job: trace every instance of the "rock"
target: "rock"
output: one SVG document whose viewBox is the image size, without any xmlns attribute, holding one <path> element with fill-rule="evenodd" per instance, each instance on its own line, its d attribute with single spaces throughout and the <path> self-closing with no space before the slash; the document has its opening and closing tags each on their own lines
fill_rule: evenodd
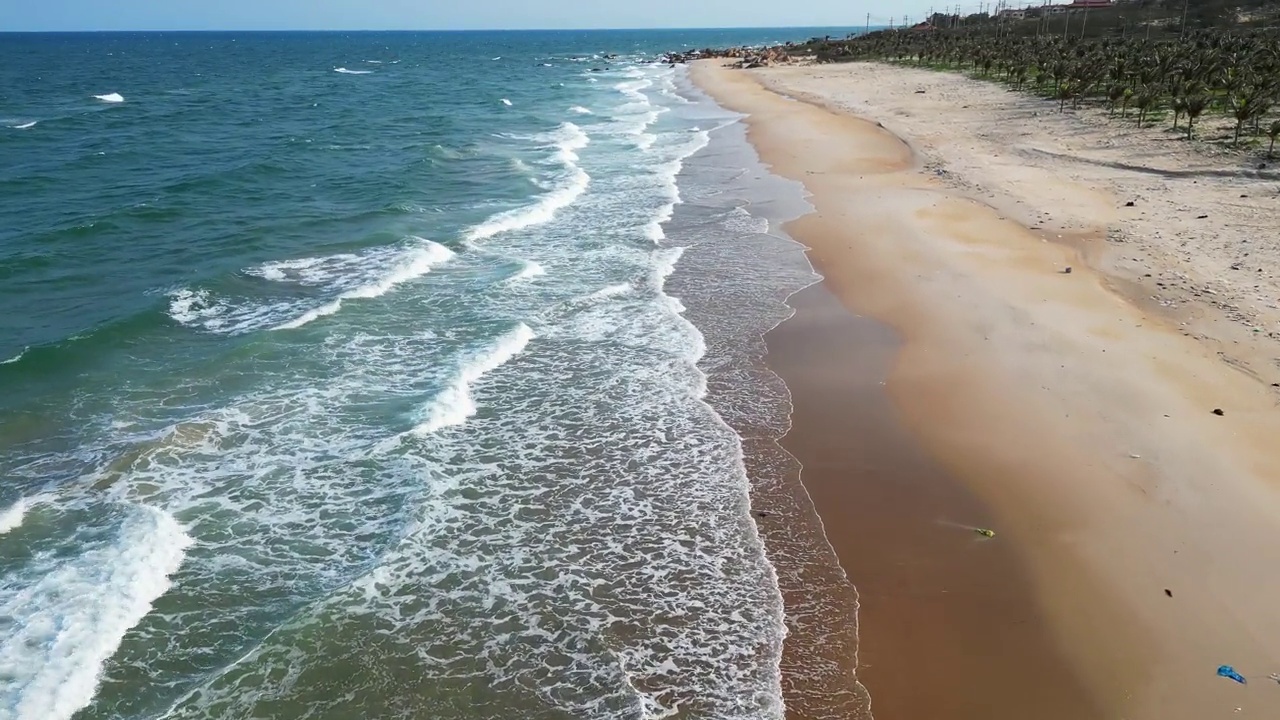
<svg viewBox="0 0 1280 720">
<path fill-rule="evenodd" d="M 1173 593 L 1170 589 L 1166 588 L 1164 591 L 1167 597 L 1173 597 Z"/>
<path fill-rule="evenodd" d="M 1133 207 L 1135 206 L 1135 202 L 1133 201 L 1128 201 L 1125 203 L 1125 207 Z"/>
<path fill-rule="evenodd" d="M 1224 410 L 1220 408 L 1215 408 L 1212 412 L 1214 415 L 1219 416 L 1224 416 L 1225 414 Z"/>
<path fill-rule="evenodd" d="M 1073 270 L 1072 267 L 1068 266 L 1060 272 L 1063 274 L 1072 274 Z"/>
</svg>

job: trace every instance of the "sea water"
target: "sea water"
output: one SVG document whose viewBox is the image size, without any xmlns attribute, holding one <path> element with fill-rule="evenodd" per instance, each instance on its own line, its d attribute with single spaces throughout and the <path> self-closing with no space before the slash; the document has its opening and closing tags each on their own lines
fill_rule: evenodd
<svg viewBox="0 0 1280 720">
<path fill-rule="evenodd" d="M 690 84 L 685 70 L 651 62 L 664 50 L 802 39 L 828 30 L 568 33 L 138 34 L 0 36 L 0 697 L 0 717 L 37 720 L 159 718 L 782 718 L 780 653 L 787 622 L 777 572 L 748 511 L 752 490 L 737 429 L 755 423 L 780 436 L 789 408 L 784 387 L 760 371 L 761 334 L 790 314 L 784 298 L 816 279 L 798 247 L 779 236 L 779 221 L 804 211 L 798 187 L 772 181 L 746 147 L 738 117 L 717 107 Z"/>
</svg>

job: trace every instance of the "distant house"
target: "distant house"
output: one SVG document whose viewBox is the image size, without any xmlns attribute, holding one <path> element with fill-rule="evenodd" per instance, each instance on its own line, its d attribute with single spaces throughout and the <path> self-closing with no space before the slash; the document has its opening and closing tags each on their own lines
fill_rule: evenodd
<svg viewBox="0 0 1280 720">
<path fill-rule="evenodd" d="M 935 29 L 935 26 L 930 23 L 926 21 L 911 26 L 910 30 L 916 32 L 927 31 L 931 31 Z"/>
<path fill-rule="evenodd" d="M 1065 7 L 1068 11 L 1072 11 L 1094 9 L 1105 9 L 1115 6 L 1114 0 L 1073 0 L 1073 2 Z"/>
<path fill-rule="evenodd" d="M 1003 9 L 998 14 L 999 18 L 1007 20 L 1021 20 L 1027 17 L 1027 9 Z"/>
</svg>

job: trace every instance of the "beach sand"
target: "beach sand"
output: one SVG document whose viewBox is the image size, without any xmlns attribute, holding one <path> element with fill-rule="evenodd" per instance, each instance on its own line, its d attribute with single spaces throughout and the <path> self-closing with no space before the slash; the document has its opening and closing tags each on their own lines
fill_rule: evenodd
<svg viewBox="0 0 1280 720">
<path fill-rule="evenodd" d="M 1271 271 L 1280 251 L 1263 230 L 1279 227 L 1274 181 L 1146 133 L 1124 136 L 1095 119 L 1051 115 L 1051 104 L 962 77 L 879 65 L 789 67 L 747 72 L 698 63 L 694 78 L 723 105 L 749 115 L 750 140 L 776 173 L 805 183 L 816 211 L 788 226 L 826 281 L 794 298 L 798 315 L 769 335 L 770 363 L 788 383 L 795 400 L 794 428 L 783 443 L 804 465 L 802 476 L 835 550 L 861 597 L 858 673 L 878 718 L 1207 718 L 1280 716 L 1280 687 L 1266 677 L 1280 670 L 1280 577 L 1270 571 L 1280 559 L 1280 460 L 1275 327 Z M 1214 675 L 1225 662 L 1252 679 L 1244 687 Z M 967 525 L 990 525 L 998 535 L 985 541 Z"/>
</svg>

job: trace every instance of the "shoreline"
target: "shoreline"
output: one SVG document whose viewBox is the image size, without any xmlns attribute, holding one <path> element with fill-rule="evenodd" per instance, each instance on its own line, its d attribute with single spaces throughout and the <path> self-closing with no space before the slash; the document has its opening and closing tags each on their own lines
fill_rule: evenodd
<svg viewBox="0 0 1280 720">
<path fill-rule="evenodd" d="M 706 151 L 690 158 L 683 172 L 685 200 L 677 208 L 670 229 L 672 242 L 686 248 L 666 287 L 685 304 L 685 317 L 701 331 L 708 348 L 700 366 L 707 375 L 706 401 L 739 440 L 750 509 L 743 507 L 744 518 L 761 540 L 764 556 L 772 569 L 780 603 L 778 647 L 779 690 L 790 717 L 838 717 L 852 719 L 866 717 L 866 692 L 851 681 L 856 644 L 856 595 L 832 551 L 812 503 L 798 477 L 799 462 L 779 443 L 790 427 L 791 397 L 784 380 L 765 361 L 767 336 L 795 314 L 788 300 L 821 280 L 804 254 L 805 248 L 780 229 L 809 210 L 800 185 L 767 172 L 747 139 L 744 125 L 730 121 L 716 132 Z M 726 216 L 738 218 L 726 235 L 716 231 L 684 233 L 681 228 L 722 227 Z M 709 106 L 720 107 L 690 84 L 688 89 Z M 722 282 L 707 284 L 707 277 L 722 277 Z"/>
<path fill-rule="evenodd" d="M 910 606 L 910 572 L 875 562 L 874 537 L 830 530 L 856 526 L 859 513 L 836 501 L 842 491 L 864 499 L 877 483 L 842 483 L 818 473 L 821 423 L 797 394 L 795 430 L 784 443 L 804 464 L 804 479 L 845 569 L 860 592 L 887 587 L 882 604 L 903 614 L 897 635 L 874 622 L 870 602 L 864 603 L 861 675 L 878 718 L 918 717 L 938 683 L 969 674 L 978 684 L 959 682 L 941 717 L 1038 716 L 1206 717 L 1241 709 L 1266 712 L 1280 708 L 1280 697 L 1258 682 L 1243 688 L 1213 675 L 1218 664 L 1231 663 L 1260 681 L 1280 666 L 1280 656 L 1260 639 L 1280 629 L 1267 610 L 1280 595 L 1277 584 L 1256 574 L 1280 556 L 1272 547 L 1280 503 L 1269 480 L 1280 465 L 1268 442 L 1280 429 L 1268 387 L 1219 356 L 1212 344 L 1124 294 L 1114 255 L 1097 244 L 1116 220 L 1114 188 L 1054 186 L 1059 202 L 1014 192 L 1036 178 L 1017 158 L 982 165 L 981 137 L 963 147 L 965 124 L 945 140 L 918 137 L 943 104 L 924 119 L 905 109 L 919 77 L 878 66 L 873 74 L 884 95 L 868 100 L 871 84 L 856 85 L 858 66 L 731 71 L 710 60 L 694 66 L 693 78 L 721 104 L 748 115 L 749 138 L 773 173 L 805 183 L 817 212 L 787 225 L 846 312 L 874 318 L 899 336 L 884 391 L 906 434 L 941 471 L 897 507 L 944 496 L 948 477 L 990 511 L 999 546 L 1008 550 L 996 583 L 967 609 L 939 588 L 925 591 L 945 618 L 936 628 L 963 630 L 994 641 L 977 647 L 952 637 L 911 635 L 927 610 Z M 917 527 L 918 547 L 899 558 L 905 564 L 937 561 Z M 961 664 L 915 673 L 913 660 L 949 655 Z M 813 406 L 834 413 L 829 383 L 812 390 Z M 935 567 L 914 577 L 937 583 L 948 568 Z M 1002 661 L 1021 675 L 982 672 Z M 993 603 L 1007 606 L 999 617 L 980 617 Z M 1040 219 L 1044 210 L 1054 210 L 1054 226 Z M 1113 211 L 1091 219 L 1099 204 Z M 1016 658 L 1050 660 L 1037 666 Z"/>
<path fill-rule="evenodd" d="M 980 536 L 974 528 L 994 525 L 992 510 L 928 455 L 904 427 L 883 386 L 901 342 L 894 331 L 875 320 L 851 314 L 825 284 L 819 283 L 791 297 L 796 314 L 768 334 L 769 364 L 786 382 L 793 398 L 793 428 L 780 444 L 804 465 L 796 475 L 824 522 L 825 534 L 857 589 L 857 652 L 849 666 L 870 695 L 870 716 L 881 718 L 957 718 L 1013 717 L 1040 702 L 1050 706 L 1035 717 L 1068 719 L 1097 716 L 1030 603 L 1032 585 L 1009 545 Z M 789 705 L 789 720 L 806 720 L 838 714 L 797 712 Z M 991 637 L 999 636 L 1002 650 L 997 657 L 983 648 Z M 806 642 L 792 652 L 807 652 Z"/>
</svg>

